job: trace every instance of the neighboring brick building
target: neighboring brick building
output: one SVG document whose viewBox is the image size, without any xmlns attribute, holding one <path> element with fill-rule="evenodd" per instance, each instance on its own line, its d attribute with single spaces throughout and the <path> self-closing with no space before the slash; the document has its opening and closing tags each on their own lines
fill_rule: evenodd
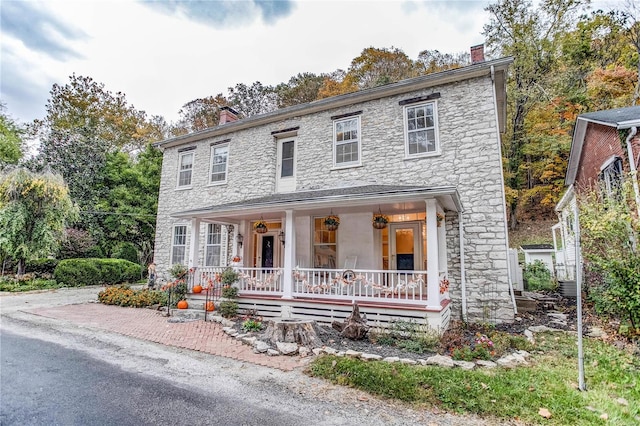
<svg viewBox="0 0 640 426">
<path fill-rule="evenodd" d="M 638 131 L 640 124 L 640 106 L 629 107 L 586 113 L 578 116 L 575 127 L 565 181 L 568 189 L 556 207 L 560 221 L 553 228 L 556 251 L 556 260 L 560 279 L 574 280 L 575 274 L 575 255 L 572 218 L 576 207 L 576 194 L 602 184 L 604 192 L 612 193 L 623 177 L 630 173 L 635 181 L 636 199 L 639 199 L 636 171 L 640 165 L 640 135 Z M 565 275 L 560 275 L 562 270 L 566 271 Z"/>
<path fill-rule="evenodd" d="M 501 322 L 513 320 L 514 309 L 507 268 L 507 237 L 500 142 L 505 123 L 505 74 L 511 58 L 485 62 L 237 120 L 232 110 L 225 109 L 221 126 L 157 143 L 164 153 L 156 232 L 155 259 L 159 271 L 167 271 L 172 263 L 184 263 L 195 269 L 194 280 L 209 280 L 212 272 L 231 264 L 243 274 L 240 283 L 241 306 L 259 309 L 263 315 L 308 316 L 318 319 L 345 316 L 355 300 L 371 320 L 384 322 L 394 317 L 415 318 L 441 329 L 447 326 L 451 314 L 473 321 Z M 383 230 L 372 228 L 373 214 L 385 213 L 391 221 Z M 338 230 L 325 226 L 323 218 L 331 214 L 341 218 Z M 256 224 L 263 219 L 268 231 L 261 233 Z"/>
</svg>

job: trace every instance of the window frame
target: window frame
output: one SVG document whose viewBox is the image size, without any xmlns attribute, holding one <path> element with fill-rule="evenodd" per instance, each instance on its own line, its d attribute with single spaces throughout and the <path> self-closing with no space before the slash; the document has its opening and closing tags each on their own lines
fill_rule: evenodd
<svg viewBox="0 0 640 426">
<path fill-rule="evenodd" d="M 311 247 L 312 263 L 314 268 L 323 268 L 332 266 L 330 265 L 323 265 L 317 264 L 316 260 L 318 255 L 316 255 L 316 247 L 327 246 L 332 246 L 335 248 L 334 253 L 334 264 L 332 269 L 336 269 L 338 267 L 337 263 L 338 259 L 338 230 L 330 231 L 326 229 L 322 219 L 325 217 L 317 216 L 312 216 L 311 227 L 312 227 L 311 240 Z M 331 240 L 331 233 L 333 233 L 334 242 L 316 242 L 316 232 L 327 233 L 328 239 Z M 318 228 L 315 223 L 320 223 Z"/>
<path fill-rule="evenodd" d="M 193 174 L 195 159 L 195 153 L 192 149 L 188 151 L 182 152 L 179 153 L 178 163 L 177 184 L 177 189 L 188 189 L 192 188 L 193 178 Z M 189 184 L 181 184 L 181 174 L 185 171 L 187 171 L 182 169 L 183 159 L 189 155 L 192 157 L 191 162 L 191 166 L 188 170 L 190 174 L 189 180 Z"/>
<path fill-rule="evenodd" d="M 598 179 L 606 197 L 612 199 L 618 197 L 620 193 L 624 177 L 624 167 L 621 157 L 615 156 L 604 162 L 601 168 Z"/>
<path fill-rule="evenodd" d="M 362 143 L 361 120 L 361 115 L 351 115 L 351 116 L 333 119 L 333 168 L 335 169 L 355 167 L 362 165 Z M 357 161 L 343 162 L 337 162 L 338 145 L 342 145 L 354 143 L 354 139 L 347 142 L 343 141 L 338 141 L 337 127 L 339 123 L 345 123 L 346 122 L 356 120 L 357 139 L 355 140 L 357 144 L 357 153 L 358 157 Z"/>
<path fill-rule="evenodd" d="M 177 224 L 173 226 L 171 238 L 171 252 L 170 265 L 185 264 L 187 244 L 188 228 L 186 224 Z M 183 247 L 182 260 L 176 263 L 175 254 L 175 248 Z M 176 238 L 180 237 L 184 239 L 184 244 L 176 244 Z M 177 232 L 178 228 L 184 228 L 184 234 L 177 235 L 179 234 Z"/>
<path fill-rule="evenodd" d="M 405 155 L 405 159 L 421 158 L 423 157 L 436 156 L 441 154 L 439 135 L 438 110 L 436 101 L 429 101 L 425 102 L 419 102 L 408 104 L 403 106 L 403 118 Z M 419 152 L 415 153 L 410 153 L 409 134 L 415 132 L 423 131 L 427 132 L 431 129 L 433 129 L 434 135 L 434 150 L 432 151 Z M 433 117 L 433 126 L 422 129 L 409 130 L 409 110 L 419 108 L 431 105 Z"/>
<path fill-rule="evenodd" d="M 222 266 L 222 242 L 223 238 L 222 225 L 215 223 L 208 223 L 205 238 L 204 262 L 204 266 L 211 267 L 215 267 Z M 218 264 L 208 264 L 209 256 L 209 249 L 213 249 L 218 246 L 219 251 L 217 255 L 218 257 Z M 218 234 L 218 242 L 216 243 L 210 242 L 210 237 L 214 236 Z M 212 232 L 213 229 L 214 231 L 217 226 L 218 233 Z"/>
<path fill-rule="evenodd" d="M 219 144 L 211 145 L 210 154 L 210 160 L 209 177 L 208 182 L 209 180 L 209 185 L 221 185 L 227 183 L 228 175 L 229 153 L 229 143 Z M 215 149 L 226 148 L 226 157 L 224 169 L 224 179 L 219 181 L 213 181 L 212 178 L 214 171 L 213 171 L 215 155 L 214 156 Z M 221 174 L 221 172 L 217 172 L 216 174 Z"/>
</svg>

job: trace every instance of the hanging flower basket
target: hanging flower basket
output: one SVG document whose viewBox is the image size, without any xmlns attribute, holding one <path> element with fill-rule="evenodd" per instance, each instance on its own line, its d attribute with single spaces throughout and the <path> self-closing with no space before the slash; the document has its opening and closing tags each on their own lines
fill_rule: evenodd
<svg viewBox="0 0 640 426">
<path fill-rule="evenodd" d="M 381 213 L 374 213 L 372 220 L 372 226 L 376 229 L 382 229 L 386 228 L 387 225 L 389 221 L 389 217 Z"/>
<path fill-rule="evenodd" d="M 258 233 L 266 233 L 268 230 L 267 226 L 265 221 L 261 219 L 261 220 L 255 222 L 253 226 L 254 230 Z"/>
<path fill-rule="evenodd" d="M 436 216 L 437 222 L 437 226 L 440 227 L 445 218 L 445 215 L 440 213 L 437 213 Z"/>
<path fill-rule="evenodd" d="M 326 229 L 330 231 L 334 231 L 338 229 L 340 222 L 340 220 L 338 216 L 333 215 L 329 215 L 329 216 L 324 217 L 323 222 L 325 226 Z"/>
</svg>

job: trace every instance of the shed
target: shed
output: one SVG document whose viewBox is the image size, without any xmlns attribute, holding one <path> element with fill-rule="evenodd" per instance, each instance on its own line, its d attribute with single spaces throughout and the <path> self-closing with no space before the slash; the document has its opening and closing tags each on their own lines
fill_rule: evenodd
<svg viewBox="0 0 640 426">
<path fill-rule="evenodd" d="M 555 276 L 553 260 L 554 248 L 552 244 L 534 244 L 530 245 L 521 245 L 520 248 L 523 252 L 525 257 L 525 265 L 533 263 L 537 260 L 539 260 L 543 262 L 549 270 L 553 276 Z"/>
</svg>

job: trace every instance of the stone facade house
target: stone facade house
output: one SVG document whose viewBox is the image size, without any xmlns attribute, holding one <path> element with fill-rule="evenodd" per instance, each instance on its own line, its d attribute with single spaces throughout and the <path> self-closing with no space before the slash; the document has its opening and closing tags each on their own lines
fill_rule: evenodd
<svg viewBox="0 0 640 426">
<path fill-rule="evenodd" d="M 636 199 L 640 201 L 640 192 L 638 188 L 637 170 L 640 165 L 640 135 L 637 130 L 640 125 L 640 106 L 629 107 L 586 113 L 578 116 L 574 130 L 565 182 L 567 190 L 555 208 L 560 221 L 552 227 L 556 257 L 556 269 L 559 281 L 575 281 L 576 263 L 574 228 L 574 220 L 576 209 L 576 194 L 601 184 L 606 197 L 614 193 L 625 175 L 631 173 Z"/>
<path fill-rule="evenodd" d="M 216 284 L 219 272 L 230 265 L 239 272 L 240 309 L 257 309 L 262 316 L 309 317 L 323 322 L 347 317 L 355 301 L 371 322 L 383 325 L 394 319 L 413 320 L 443 331 L 452 316 L 473 321 L 500 322 L 513 320 L 514 306 L 507 261 L 507 231 L 499 136 L 505 125 L 505 78 L 511 58 L 477 62 L 468 66 L 240 119 L 231 108 L 224 108 L 218 127 L 165 140 L 156 145 L 164 152 L 157 221 L 155 260 L 161 278 L 172 264 L 183 263 L 191 269 L 191 283 Z M 388 218 L 386 226 L 374 224 L 376 214 Z M 337 217 L 340 224 L 336 228 L 326 217 Z"/>
</svg>

